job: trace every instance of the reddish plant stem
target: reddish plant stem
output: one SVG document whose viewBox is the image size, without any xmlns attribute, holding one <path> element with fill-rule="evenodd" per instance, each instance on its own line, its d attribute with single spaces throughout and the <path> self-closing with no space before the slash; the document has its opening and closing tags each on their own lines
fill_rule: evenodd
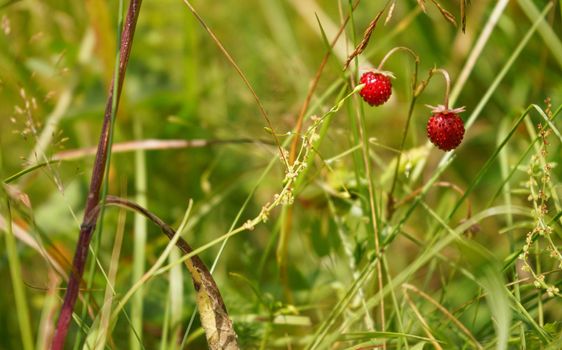
<svg viewBox="0 0 562 350">
<path fill-rule="evenodd" d="M 98 214 L 96 210 L 100 197 L 100 192 L 103 181 L 108 153 L 112 113 L 113 97 L 117 99 L 116 106 L 118 106 L 126 69 L 129 60 L 134 34 L 142 0 L 131 0 L 125 22 L 120 45 L 120 54 L 117 89 L 114 94 L 114 77 L 110 88 L 100 137 L 91 177 L 90 187 L 87 199 L 83 222 L 81 226 L 70 277 L 51 346 L 51 350 L 62 350 L 70 324 L 72 314 L 79 292 L 79 287 L 83 274 L 88 254 L 89 245 L 97 222 Z"/>
</svg>

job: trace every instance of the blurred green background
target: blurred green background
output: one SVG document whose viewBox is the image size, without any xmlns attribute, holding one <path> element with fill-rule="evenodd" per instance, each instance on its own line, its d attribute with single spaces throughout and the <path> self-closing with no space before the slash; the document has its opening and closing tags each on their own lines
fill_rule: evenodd
<svg viewBox="0 0 562 350">
<path fill-rule="evenodd" d="M 182 1 L 144 1 L 142 7 L 115 128 L 114 143 L 146 139 L 228 141 L 203 147 L 146 151 L 147 208 L 176 228 L 192 198 L 195 224 L 184 238 L 196 248 L 226 233 L 249 194 L 253 192 L 237 226 L 254 216 L 281 189 L 284 172 L 281 161 L 260 181 L 264 168 L 278 154 L 259 109 L 243 81 Z M 412 94 L 410 86 L 414 66 L 409 56 L 398 53 L 383 67 L 395 74 L 392 99 L 378 109 L 351 100 L 333 119 L 295 200 L 288 259 L 289 281 L 282 281 L 275 255 L 282 219 L 279 207 L 268 222 L 229 240 L 214 275 L 239 333 L 242 348 L 257 348 L 267 332 L 267 348 L 302 348 L 299 336 L 306 340 L 342 297 L 374 249 L 368 218 L 356 196 L 342 201 L 331 194 L 346 188 L 354 192 L 356 174 L 352 155 L 343 155 L 328 168 L 323 162 L 355 146 L 352 142 L 350 120 L 362 109 L 371 151 L 371 173 L 383 212 Z M 32 164 L 56 157 L 60 152 L 96 146 L 115 59 L 118 2 L 114 1 L 21 1 L 0 3 L 0 133 L 3 180 Z M 282 143 L 293 128 L 308 89 L 327 49 L 315 13 L 330 42 L 351 7 L 347 1 L 278 0 L 191 2 L 243 71 L 262 102 Z M 360 41 L 364 30 L 382 8 L 383 1 L 360 1 L 339 45 L 328 60 L 307 115 L 323 115 L 341 98 L 339 92 L 349 78 L 378 63 L 391 48 L 404 45 L 420 56 L 420 80 L 435 66 L 447 69 L 455 83 L 498 1 L 472 1 L 466 11 L 466 33 L 446 21 L 430 1 L 425 14 L 415 0 L 396 1 L 390 18 L 381 18 L 359 63 L 343 73 L 343 60 Z M 473 184 L 478 173 L 526 107 L 533 102 L 546 109 L 544 100 L 550 96 L 554 110 L 560 104 L 562 56 L 560 3 L 556 2 L 468 131 L 452 163 L 439 178 L 464 190 Z M 13 199 L 14 221 L 63 261 L 71 261 L 91 175 L 93 156 L 53 163 L 25 175 L 13 184 L 29 198 L 30 206 Z M 457 264 L 452 266 L 436 258 L 408 278 L 453 311 L 465 303 L 482 304 L 480 310 L 456 314 L 483 343 L 494 338 L 488 309 L 478 297 L 481 289 L 459 271 L 459 266 L 478 272 L 487 262 L 453 244 L 441 252 Z M 518 0 L 508 3 L 454 105 L 467 107 L 467 119 L 549 1 Z M 434 78 L 417 101 L 404 149 L 419 152 L 408 167 L 423 163 L 417 178 L 411 179 L 401 170 L 395 198 L 403 199 L 433 176 L 444 153 L 426 145 L 426 123 L 431 111 L 424 106 L 442 104 L 445 87 L 441 78 Z M 47 329 L 40 321 L 56 319 L 57 312 L 46 314 L 47 291 L 53 283 L 52 271 L 39 253 L 18 240 L 17 245 L 34 338 Z M 428 242 L 439 225 L 419 206 L 401 227 L 401 234 L 386 250 L 390 280 L 425 251 L 405 234 Z M 470 240 L 487 248 L 499 262 L 521 247 L 533 219 L 523 218 L 515 230 L 505 215 L 484 222 Z M 144 308 L 142 342 L 147 350 L 159 346 L 169 303 L 169 275 L 160 275 L 145 286 L 142 297 Z M 529 205 L 526 194 L 513 191 L 489 203 L 505 178 L 500 162 L 496 160 L 468 197 L 474 214 L 496 205 Z M 6 283 L 0 292 L 0 348 L 21 348 L 8 259 L 1 253 L 0 278 Z M 512 135 L 502 159 L 509 170 L 522 163 L 509 182 L 514 190 L 530 177 L 523 168 L 530 158 L 524 154 L 533 138 L 531 131 L 542 118 L 536 113 Z M 139 175 L 134 151 L 113 154 L 109 179 L 109 193 L 136 199 L 135 178 Z M 134 215 L 128 214 L 115 289 L 120 296 L 132 286 Z M 528 311 L 543 325 L 560 320 L 560 296 L 548 300 L 539 308 L 532 297 L 539 292 L 528 285 L 522 294 L 529 295 Z M 98 258 L 104 268 L 109 264 L 117 223 L 118 209 L 107 209 Z M 424 203 L 444 217 L 460 196 L 450 189 L 430 189 Z M 190 277 L 185 272 L 178 332 L 182 334 L 195 308 Z M 168 240 L 149 224 L 146 248 L 146 266 L 153 264 Z M 107 347 L 128 349 L 130 326 L 122 316 Z M 436 319 L 437 335 L 451 344 L 463 344 L 464 340 Z M 274 314 L 300 315 L 305 324 L 274 324 L 269 322 Z M 97 272 L 90 293 L 99 304 L 103 301 L 104 277 Z M 551 134 L 547 157 L 557 163 L 561 155 L 560 140 Z M 390 231 L 409 207 L 410 201 L 380 227 Z M 560 167 L 552 169 L 552 193 L 560 195 Z M 460 21 L 458 1 L 441 1 L 442 5 Z M 219 250 L 218 244 L 200 255 L 209 267 Z M 455 227 L 467 215 L 464 205 L 449 222 Z M 362 292 L 372 297 L 377 289 L 373 278 Z M 338 235 L 338 217 L 347 229 L 347 242 Z M 559 267 L 554 264 L 551 284 L 560 281 Z M 64 292 L 60 290 L 51 309 L 56 311 Z M 204 337 L 200 335 L 190 346 L 204 347 Z M 44 135 L 43 129 L 56 120 L 53 133 Z M 555 200 L 549 203 L 553 217 L 560 208 Z M 45 148 L 36 148 L 41 136 L 49 140 Z M 433 312 L 428 303 L 420 306 L 426 314 Z M 360 324 L 346 330 L 366 330 Z M 351 258 L 344 252 L 347 244 L 352 253 Z M 81 331 L 74 326 L 71 338 Z M 328 208 L 333 201 L 337 215 Z M 395 325 L 388 311 L 390 329 Z M 2 238 L 0 252 L 7 250 Z M 421 328 L 410 331 L 423 336 Z M 361 308 L 358 300 L 351 309 Z"/>
</svg>

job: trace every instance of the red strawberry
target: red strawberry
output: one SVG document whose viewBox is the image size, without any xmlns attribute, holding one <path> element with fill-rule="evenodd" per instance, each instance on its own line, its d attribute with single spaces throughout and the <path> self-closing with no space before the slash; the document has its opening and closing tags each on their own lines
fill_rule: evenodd
<svg viewBox="0 0 562 350">
<path fill-rule="evenodd" d="M 386 102 L 390 98 L 392 91 L 392 86 L 390 78 L 393 75 L 379 72 L 370 71 L 363 74 L 360 79 L 360 83 L 366 85 L 361 89 L 360 94 L 364 100 L 372 106 L 378 106 Z"/>
<path fill-rule="evenodd" d="M 464 111 L 464 107 L 455 109 L 449 109 L 442 105 L 435 107 L 427 106 L 433 108 L 433 113 L 428 122 L 427 127 L 427 133 L 428 137 L 433 144 L 442 150 L 449 151 L 454 149 L 459 146 L 463 138 L 465 130 L 463 121 L 457 114 Z"/>
</svg>

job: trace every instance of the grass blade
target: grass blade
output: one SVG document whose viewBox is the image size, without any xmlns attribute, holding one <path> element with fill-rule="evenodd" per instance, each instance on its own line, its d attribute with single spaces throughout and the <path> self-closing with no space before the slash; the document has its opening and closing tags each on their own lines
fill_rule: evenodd
<svg viewBox="0 0 562 350">
<path fill-rule="evenodd" d="M 8 259 L 14 299 L 15 299 L 15 311 L 17 311 L 17 316 L 22 345 L 24 350 L 33 350 L 33 338 L 31 330 L 29 315 L 29 308 L 27 302 L 23 280 L 21 264 L 19 258 L 12 228 L 12 211 L 9 199 L 3 188 L 1 190 L 5 201 L 6 209 L 6 225 L 7 229 L 5 233 L 5 237 L 6 251 Z"/>
</svg>

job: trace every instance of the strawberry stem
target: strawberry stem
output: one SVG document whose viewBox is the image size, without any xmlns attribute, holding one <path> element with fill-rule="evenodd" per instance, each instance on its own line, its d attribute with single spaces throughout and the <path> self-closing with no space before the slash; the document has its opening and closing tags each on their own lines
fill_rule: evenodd
<svg viewBox="0 0 562 350">
<path fill-rule="evenodd" d="M 410 49 L 406 47 L 396 47 L 388 51 L 388 52 L 383 58 L 377 68 L 377 70 L 382 70 L 382 68 L 384 64 L 388 59 L 391 55 L 398 51 L 405 51 L 411 55 L 415 60 L 417 62 L 419 62 L 419 57 Z"/>
<path fill-rule="evenodd" d="M 439 68 L 433 68 L 430 72 L 430 76 L 431 76 L 436 73 L 440 73 L 444 77 L 446 84 L 446 89 L 444 103 L 445 109 L 449 109 L 449 98 L 451 81 L 448 73 L 445 69 Z"/>
</svg>

